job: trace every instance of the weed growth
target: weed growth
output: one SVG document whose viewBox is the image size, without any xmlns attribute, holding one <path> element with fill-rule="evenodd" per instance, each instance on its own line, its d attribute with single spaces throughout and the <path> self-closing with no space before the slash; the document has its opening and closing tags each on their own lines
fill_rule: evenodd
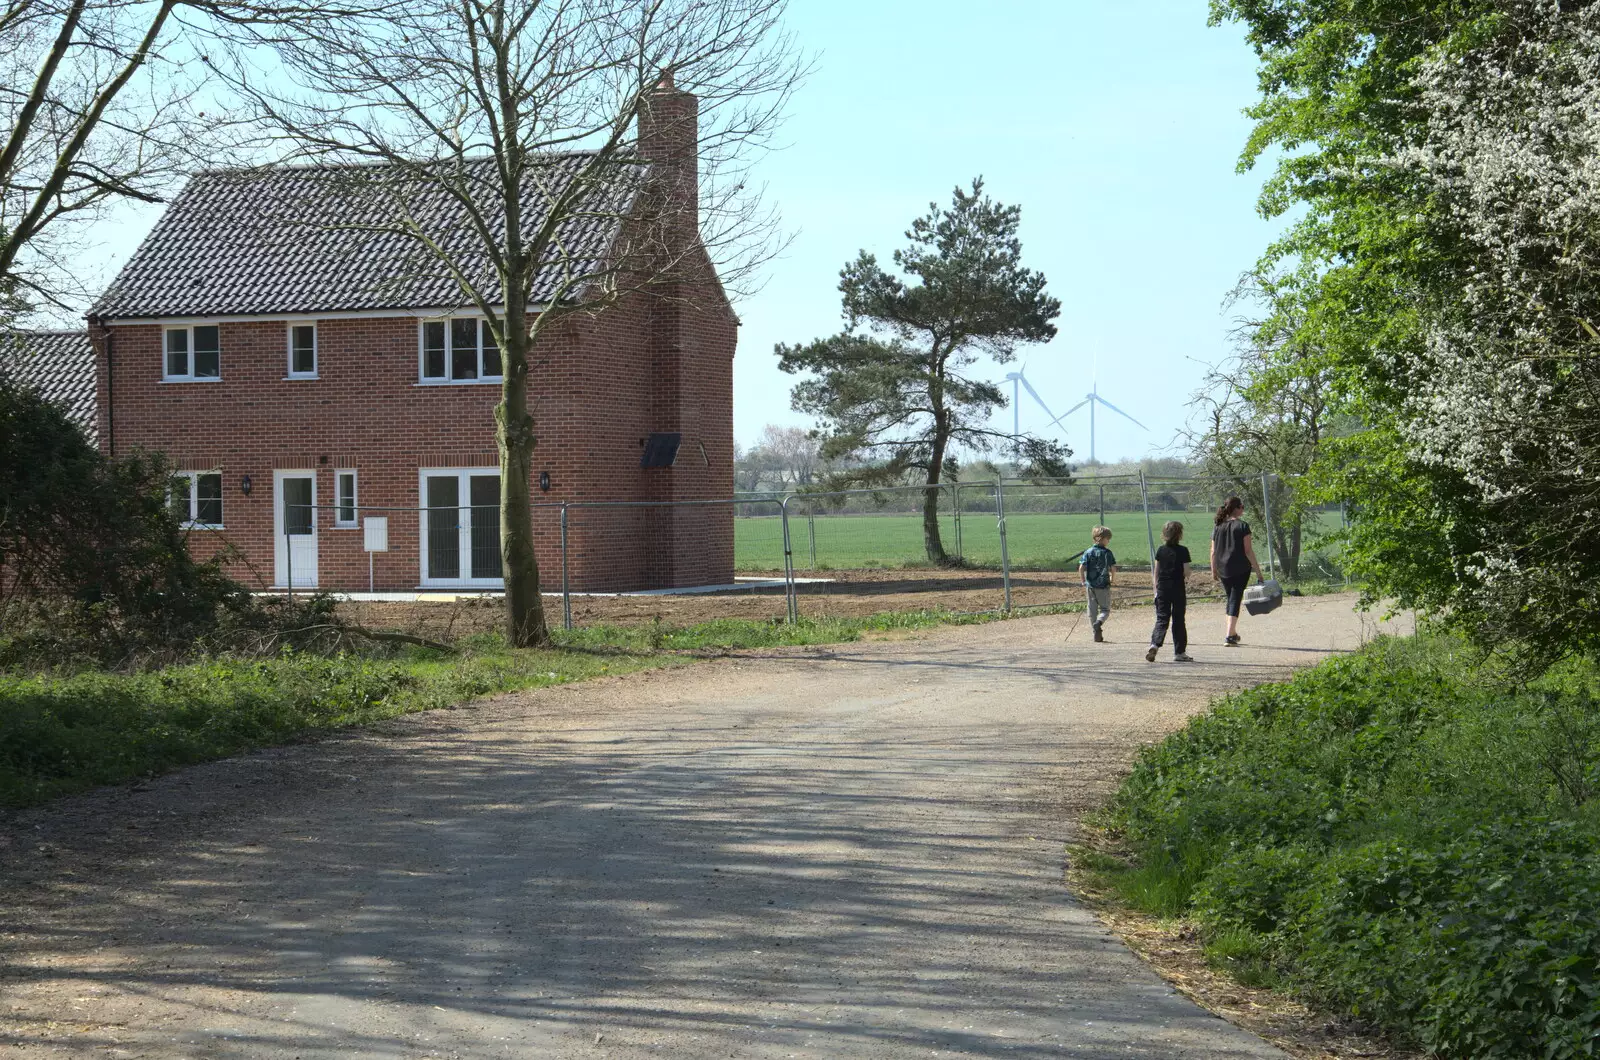
<svg viewBox="0 0 1600 1060">
<path fill-rule="evenodd" d="M 1382 1024 L 1439 1054 L 1497 1058 L 1595 1056 L 1600 1049 L 1600 717 L 1595 708 L 1600 669 L 1572 663 L 1527 683 L 1449 637 L 1380 641 L 1282 683 L 1235 695 L 1143 755 L 1107 817 L 1136 855 L 1133 865 L 1100 869 L 1130 903 L 1158 915 L 1187 914 L 1202 925 L 1208 956 L 1249 984 L 1290 986 L 1329 1005 Z"/>
<path fill-rule="evenodd" d="M 870 633 L 992 620 L 995 616 L 916 612 L 786 624 L 745 620 L 721 620 L 693 626 L 591 627 L 556 634 L 556 646 L 546 651 L 510 651 L 496 632 L 460 639 L 452 653 L 412 646 L 319 654 L 284 642 L 271 657 L 223 654 L 184 664 L 113 672 L 61 669 L 47 673 L 0 672 L 0 808 L 23 806 L 102 784 L 122 782 L 344 726 L 363 724 L 497 693 L 681 663 L 706 652 L 852 641 Z"/>
</svg>

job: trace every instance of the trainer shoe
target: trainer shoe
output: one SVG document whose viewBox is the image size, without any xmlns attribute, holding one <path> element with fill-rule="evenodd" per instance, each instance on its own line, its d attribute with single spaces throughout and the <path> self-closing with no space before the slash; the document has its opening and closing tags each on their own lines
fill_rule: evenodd
<svg viewBox="0 0 1600 1060">
<path fill-rule="evenodd" d="M 1104 643 L 1105 639 L 1102 630 L 1096 627 L 1093 631 L 1093 639 L 1095 643 Z"/>
<path fill-rule="evenodd" d="M 1176 653 L 1174 656 L 1174 662 L 1191 662 L 1195 661 L 1192 656 L 1186 653 Z"/>
<path fill-rule="evenodd" d="M 1159 650 L 1157 646 L 1151 645 L 1145 654 L 1146 662 L 1155 662 Z"/>
</svg>

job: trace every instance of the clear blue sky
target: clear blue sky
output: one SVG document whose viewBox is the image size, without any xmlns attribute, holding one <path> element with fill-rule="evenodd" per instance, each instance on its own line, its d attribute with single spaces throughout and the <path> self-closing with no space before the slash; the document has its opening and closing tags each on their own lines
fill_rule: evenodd
<svg viewBox="0 0 1600 1060">
<path fill-rule="evenodd" d="M 796 239 L 784 258 L 772 264 L 764 291 L 738 306 L 743 322 L 735 370 L 735 434 L 742 445 L 752 444 L 767 423 L 810 425 L 788 406 L 792 378 L 777 371 L 773 344 L 804 341 L 840 330 L 837 271 L 863 247 L 887 260 L 912 219 L 979 174 L 999 200 L 1022 205 L 1024 261 L 1044 273 L 1063 307 L 1057 340 L 1027 352 L 1026 374 L 1057 414 L 1082 398 L 1097 369 L 1101 394 L 1149 426 L 1146 433 L 1108 413 L 1100 415 L 1100 459 L 1141 456 L 1170 446 L 1205 367 L 1229 351 L 1222 299 L 1278 229 L 1253 211 L 1260 174 L 1236 175 L 1235 162 L 1250 125 L 1240 112 L 1255 96 L 1254 57 L 1235 27 L 1207 28 L 1205 0 L 1154 0 L 1110 4 L 1073 0 L 792 0 L 789 25 L 817 60 L 817 71 L 796 96 L 780 140 L 787 146 L 764 161 L 758 174 Z M 84 262 L 86 279 L 98 271 L 108 281 L 157 217 L 160 207 L 131 207 L 101 233 L 106 245 Z M 1088 457 L 1087 416 L 1082 410 L 1056 435 Z M 1043 430 L 1049 419 L 1023 394 L 1023 429 Z M 995 380 L 1008 369 L 989 366 Z"/>
<path fill-rule="evenodd" d="M 912 219 L 978 174 L 999 201 L 1021 204 L 1024 262 L 1044 272 L 1063 308 L 1056 340 L 1027 354 L 1026 374 L 1058 415 L 1088 392 L 1097 361 L 1101 394 L 1149 426 L 1148 434 L 1106 413 L 1099 418 L 1099 458 L 1136 457 L 1169 446 L 1207 364 L 1227 354 L 1229 321 L 1221 301 L 1278 229 L 1254 213 L 1260 174 L 1236 175 L 1235 163 L 1250 126 L 1240 111 L 1255 98 L 1255 57 L 1235 27 L 1208 28 L 1204 0 L 1144 0 L 1138 3 L 1006 0 L 792 0 L 789 21 L 804 46 L 819 54 L 818 71 L 796 97 L 782 139 L 789 146 L 763 164 L 761 175 L 797 239 L 760 294 L 739 306 L 743 322 L 735 373 L 735 431 L 741 445 L 753 443 L 766 423 L 804 424 L 787 402 L 793 378 L 776 371 L 773 344 L 808 340 L 840 330 L 837 271 L 863 247 L 886 261 Z M 1082 460 L 1088 454 L 1086 409 L 1060 435 Z M 1022 427 L 1042 429 L 1049 419 L 1023 394 Z"/>
</svg>

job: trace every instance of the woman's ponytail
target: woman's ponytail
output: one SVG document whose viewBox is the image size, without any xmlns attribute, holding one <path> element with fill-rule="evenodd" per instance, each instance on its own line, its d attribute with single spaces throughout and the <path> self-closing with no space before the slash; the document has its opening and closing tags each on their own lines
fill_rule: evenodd
<svg viewBox="0 0 1600 1060">
<path fill-rule="evenodd" d="M 1215 524 L 1220 526 L 1231 519 L 1236 511 L 1242 511 L 1244 506 L 1241 498 L 1236 495 L 1227 499 L 1223 505 L 1218 508 L 1215 518 Z"/>
</svg>

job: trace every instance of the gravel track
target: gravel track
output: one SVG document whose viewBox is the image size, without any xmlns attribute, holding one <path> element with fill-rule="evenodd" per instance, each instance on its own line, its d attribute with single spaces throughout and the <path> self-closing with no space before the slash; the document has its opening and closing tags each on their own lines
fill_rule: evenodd
<svg viewBox="0 0 1600 1060">
<path fill-rule="evenodd" d="M 1293 600 L 1270 619 L 1245 622 L 1245 648 L 1212 647 L 1221 620 L 1205 609 L 1190 619 L 1206 636 L 1194 665 L 1143 661 L 1149 608 L 1119 611 L 1099 646 L 1072 615 L 940 630 L 917 638 L 747 656 L 479 702 L 332 739 L 184 770 L 134 788 L 106 790 L 0 819 L 0 1052 L 17 1057 L 395 1058 L 430 1057 L 1276 1057 L 1284 1055 L 1179 997 L 1066 895 L 1060 878 L 1073 818 L 1109 793 L 1139 743 L 1160 737 L 1220 692 L 1274 678 L 1358 643 L 1373 630 L 1344 596 Z"/>
</svg>

